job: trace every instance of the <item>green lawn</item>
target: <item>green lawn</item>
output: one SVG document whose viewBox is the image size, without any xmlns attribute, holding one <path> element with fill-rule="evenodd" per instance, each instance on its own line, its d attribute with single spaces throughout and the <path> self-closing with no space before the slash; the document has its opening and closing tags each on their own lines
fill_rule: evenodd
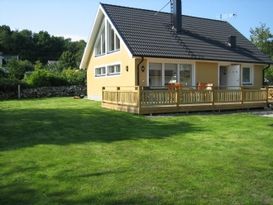
<svg viewBox="0 0 273 205">
<path fill-rule="evenodd" d="M 32 204 L 71 204 L 75 205 L 90 204 L 226 204 L 273 204 L 273 118 L 262 117 L 244 113 L 208 115 L 185 115 L 173 117 L 158 117 L 152 118 L 101 109 L 100 104 L 86 100 L 76 100 L 69 98 L 53 98 L 49 99 L 12 101 L 0 101 L 0 205 L 19 204 L 25 205 Z"/>
</svg>

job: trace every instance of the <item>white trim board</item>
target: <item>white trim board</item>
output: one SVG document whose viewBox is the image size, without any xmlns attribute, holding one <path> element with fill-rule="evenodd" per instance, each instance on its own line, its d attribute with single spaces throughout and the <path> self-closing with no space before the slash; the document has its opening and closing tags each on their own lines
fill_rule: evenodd
<svg viewBox="0 0 273 205">
<path fill-rule="evenodd" d="M 196 85 L 196 63 L 193 61 L 181 61 L 167 62 L 160 60 L 156 61 L 150 60 L 152 59 L 147 59 L 147 74 L 146 72 L 147 78 L 147 86 L 149 87 L 150 85 L 149 80 L 150 74 L 149 72 L 150 68 L 150 64 L 153 63 L 157 63 L 161 64 L 161 81 L 161 86 L 164 87 L 165 81 L 165 64 L 169 64 L 168 63 L 172 64 L 176 64 L 177 66 L 177 73 L 178 79 L 180 79 L 179 66 L 181 64 L 188 64 L 192 65 L 192 77 L 191 82 L 192 80 L 192 84 L 191 86 L 195 87 Z"/>
<path fill-rule="evenodd" d="M 122 63 L 120 62 L 112 62 L 114 63 L 110 63 L 101 65 L 94 67 L 94 69 L 92 73 L 93 73 L 95 79 L 100 78 L 105 78 L 118 77 L 122 75 Z M 114 66 L 115 65 L 120 65 L 120 73 L 118 74 L 107 75 L 108 71 L 108 67 L 110 66 Z M 96 76 L 96 68 L 102 68 L 100 67 L 105 67 L 106 71 L 106 75 L 98 76 Z"/>
<path fill-rule="evenodd" d="M 101 24 L 100 24 L 103 18 L 104 17 L 109 23 L 112 27 L 116 34 L 119 38 L 120 40 L 120 44 L 124 45 L 128 53 L 130 58 L 134 57 L 133 56 L 129 49 L 127 45 L 124 41 L 120 34 L 105 11 L 101 4 L 100 5 L 98 9 L 96 17 L 92 28 L 90 36 L 89 36 L 87 44 L 85 48 L 83 56 L 81 61 L 80 68 L 81 69 L 86 69 L 88 65 L 87 64 L 93 52 L 95 44 L 96 38 L 96 34 L 98 33 L 98 29 L 100 29 Z M 107 54 L 103 55 L 104 56 L 110 55 L 112 53 Z M 107 32 L 108 31 L 104 32 L 107 33 Z"/>
</svg>

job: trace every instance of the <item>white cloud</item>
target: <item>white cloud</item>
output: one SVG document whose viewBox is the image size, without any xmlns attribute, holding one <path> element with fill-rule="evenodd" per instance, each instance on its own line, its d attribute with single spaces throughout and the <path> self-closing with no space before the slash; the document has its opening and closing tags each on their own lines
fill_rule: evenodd
<svg viewBox="0 0 273 205">
<path fill-rule="evenodd" d="M 86 42 L 87 38 L 88 37 L 81 36 L 70 34 L 57 34 L 54 36 L 61 36 L 59 37 L 69 38 L 73 41 L 85 40 Z"/>
<path fill-rule="evenodd" d="M 237 14 L 235 13 L 223 13 L 225 14 L 221 14 L 220 17 L 221 20 L 228 20 L 234 18 L 238 17 L 237 16 Z"/>
</svg>

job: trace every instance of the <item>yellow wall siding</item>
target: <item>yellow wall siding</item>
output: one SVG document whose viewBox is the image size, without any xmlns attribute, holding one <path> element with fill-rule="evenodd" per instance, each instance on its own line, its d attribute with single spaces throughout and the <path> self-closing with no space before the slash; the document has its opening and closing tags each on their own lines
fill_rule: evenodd
<svg viewBox="0 0 273 205">
<path fill-rule="evenodd" d="M 87 76 L 87 90 L 88 98 L 92 99 L 96 99 L 100 100 L 102 93 L 102 86 L 135 86 L 135 58 L 131 57 L 123 43 L 121 43 L 120 51 L 116 52 L 106 55 L 98 57 L 95 57 L 94 52 L 93 53 L 88 65 Z M 115 63 L 120 63 L 121 67 L 121 71 L 120 75 L 108 76 L 99 77 L 95 77 L 95 68 L 103 66 L 117 64 Z M 126 66 L 128 66 L 128 71 L 126 71 Z"/>
<path fill-rule="evenodd" d="M 255 65 L 254 68 L 254 73 L 253 71 L 254 77 L 254 87 L 259 87 L 259 88 L 263 86 L 263 70 L 264 66 L 259 65 Z"/>
<path fill-rule="evenodd" d="M 149 63 L 177 63 L 175 64 L 184 63 L 190 63 L 195 65 L 195 85 L 199 82 L 208 83 L 212 83 L 217 87 L 219 82 L 218 66 L 222 63 L 214 62 L 206 62 L 198 61 L 196 62 L 188 60 L 176 59 L 152 58 L 144 58 L 144 61 L 140 64 L 140 68 L 138 73 L 138 66 L 142 58 L 136 58 L 131 56 L 123 43 L 121 43 L 121 48 L 119 52 L 117 52 L 103 56 L 95 57 L 93 52 L 88 65 L 87 80 L 88 97 L 92 99 L 101 99 L 102 89 L 103 86 L 110 87 L 115 87 L 119 86 L 124 87 L 132 87 L 137 85 L 137 74 L 139 74 L 139 80 L 140 86 L 148 86 L 148 73 L 147 71 Z M 95 77 L 95 68 L 103 66 L 112 65 L 116 63 L 121 63 L 121 74 L 115 76 Z M 254 65 L 253 68 L 254 68 L 253 72 L 254 78 L 253 85 L 248 87 L 253 87 L 258 88 L 262 87 L 263 82 L 262 77 L 264 65 Z M 146 67 L 145 68 L 144 72 L 140 71 L 142 66 Z M 233 63 L 224 63 L 228 65 Z M 125 70 L 128 65 L 128 71 Z"/>
<path fill-rule="evenodd" d="M 218 63 L 214 63 L 200 62 L 196 62 L 196 72 L 195 70 L 196 76 L 196 83 L 200 82 L 205 83 L 212 83 L 216 86 L 218 86 Z"/>
<path fill-rule="evenodd" d="M 140 65 L 139 64 L 141 62 L 141 59 L 136 59 L 136 74 L 137 72 L 138 68 L 137 70 L 138 65 L 139 65 L 139 85 L 141 86 L 145 86 L 148 84 L 147 80 L 148 82 L 148 78 L 147 74 L 148 74 L 147 70 L 148 68 L 147 61 L 145 58 L 144 60 Z M 141 71 L 141 67 L 144 66 L 144 72 Z M 137 81 L 137 78 L 136 79 Z"/>
</svg>

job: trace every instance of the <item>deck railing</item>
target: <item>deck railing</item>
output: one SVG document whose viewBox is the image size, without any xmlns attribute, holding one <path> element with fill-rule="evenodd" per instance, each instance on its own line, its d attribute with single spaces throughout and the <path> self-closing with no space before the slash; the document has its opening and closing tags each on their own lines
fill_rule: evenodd
<svg viewBox="0 0 273 205">
<path fill-rule="evenodd" d="M 120 87 L 110 88 L 104 87 L 102 94 L 102 102 L 115 105 L 135 107 L 139 109 L 143 108 L 156 107 L 179 107 L 191 105 L 203 105 L 212 106 L 216 105 L 239 104 L 264 103 L 268 103 L 269 101 L 273 101 L 273 88 L 269 87 L 260 89 L 232 88 L 214 88 L 207 90 L 205 89 L 199 90 L 195 88 L 175 89 L 146 89 L 142 87 Z"/>
<path fill-rule="evenodd" d="M 268 99 L 269 101 L 273 101 L 273 87 L 269 87 L 267 88 L 268 90 Z"/>
<path fill-rule="evenodd" d="M 164 105 L 171 105 L 176 104 L 177 100 L 177 92 L 173 90 L 168 91 L 158 90 L 142 90 L 141 93 L 141 105 L 144 106 Z"/>
<path fill-rule="evenodd" d="M 102 102 L 107 103 L 109 103 L 123 105 L 138 106 L 139 98 L 139 87 L 133 87 L 135 88 L 129 87 L 108 87 L 108 89 L 105 88 L 107 87 L 103 87 L 102 98 Z"/>
</svg>

